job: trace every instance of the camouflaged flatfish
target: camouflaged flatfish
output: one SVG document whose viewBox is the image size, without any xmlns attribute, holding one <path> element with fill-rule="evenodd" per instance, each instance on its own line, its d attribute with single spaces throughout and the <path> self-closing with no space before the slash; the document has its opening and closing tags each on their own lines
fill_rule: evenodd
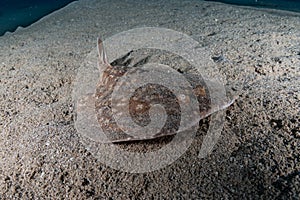
<svg viewBox="0 0 300 200">
<path fill-rule="evenodd" d="M 209 91 L 199 72 L 181 58 L 171 53 L 147 49 L 136 51 L 132 51 L 121 58 L 109 63 L 105 53 L 102 40 L 98 38 L 99 67 L 102 72 L 99 82 L 97 85 L 95 97 L 95 104 L 97 119 L 103 131 L 111 142 L 119 142 L 139 140 L 151 139 L 169 135 L 175 135 L 179 128 L 181 119 L 180 110 L 180 103 L 189 103 L 187 98 L 182 102 L 167 88 L 158 84 L 146 84 L 144 87 L 138 88 L 130 98 L 128 108 L 133 121 L 141 126 L 145 126 L 150 123 L 149 109 L 151 104 L 159 104 L 163 106 L 167 115 L 166 122 L 160 132 L 154 135 L 145 136 L 142 138 L 132 136 L 124 133 L 115 120 L 112 110 L 112 103 L 111 96 L 118 80 L 127 73 L 129 69 L 138 69 L 144 64 L 148 62 L 158 62 L 169 66 L 176 70 L 183 75 L 186 80 L 188 80 L 193 89 L 193 93 L 197 98 L 199 106 L 200 119 L 204 118 L 215 112 L 225 108 L 232 104 L 233 101 L 224 100 L 222 104 L 212 106 Z M 130 80 L 134 83 L 135 80 Z"/>
</svg>

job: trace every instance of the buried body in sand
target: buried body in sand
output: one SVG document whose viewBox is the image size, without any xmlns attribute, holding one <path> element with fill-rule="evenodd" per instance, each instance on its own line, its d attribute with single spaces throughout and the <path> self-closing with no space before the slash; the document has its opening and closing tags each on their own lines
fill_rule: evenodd
<svg viewBox="0 0 300 200">
<path fill-rule="evenodd" d="M 189 67 L 188 71 L 181 66 L 175 66 L 176 71 L 171 73 L 167 66 L 160 66 L 159 70 L 154 67 L 142 68 L 142 66 L 148 63 L 167 63 L 166 59 L 176 56 L 170 53 L 147 49 L 131 51 L 124 56 L 116 60 L 110 64 L 107 59 L 103 46 L 103 42 L 98 38 L 99 65 L 101 73 L 101 77 L 97 85 L 96 94 L 92 94 L 89 98 L 95 98 L 95 109 L 98 121 L 102 129 L 108 138 L 108 141 L 97 141 L 100 142 L 120 142 L 152 139 L 169 135 L 173 135 L 195 125 L 202 119 L 209 116 L 213 113 L 226 108 L 233 103 L 234 100 L 228 100 L 226 96 L 219 102 L 213 104 L 210 99 L 209 90 L 200 74 L 188 63 L 184 63 Z M 170 89 L 165 86 L 157 84 L 152 79 L 150 83 L 145 83 L 143 76 L 158 76 L 161 80 L 166 70 L 169 70 L 167 76 L 174 76 L 179 79 L 182 77 L 176 76 L 177 70 L 181 72 L 186 80 L 191 84 L 187 86 L 174 79 L 173 85 L 179 85 L 182 94 L 174 94 Z M 151 127 L 150 134 L 144 133 L 134 136 L 124 133 L 124 127 L 120 129 L 119 125 L 132 126 L 135 122 L 143 127 L 147 126 Z M 184 125 L 181 120 L 184 116 L 180 116 L 182 106 L 188 107 L 192 101 L 198 106 L 189 108 L 189 114 L 188 119 L 183 119 Z M 165 108 L 159 108 L 155 110 L 156 120 L 149 115 L 151 104 L 160 104 Z M 83 112 L 91 105 L 86 105 L 90 101 L 79 100 L 79 112 Z M 130 85 L 138 85 L 140 81 L 144 83 L 135 90 L 131 91 Z M 132 127 L 126 132 L 143 132 L 146 128 L 136 130 Z M 121 80 L 121 77 L 130 75 L 135 73 L 135 78 Z M 125 95 L 119 91 L 121 85 L 126 87 Z M 183 129 L 178 130 L 180 126 L 185 126 Z M 124 116 L 125 112 L 129 112 L 128 116 Z M 162 127 L 158 122 L 164 122 Z M 215 83 L 214 87 L 218 87 L 218 83 Z M 132 117 L 134 120 L 127 120 Z M 125 120 L 122 122 L 116 122 L 116 120 L 120 121 Z M 165 120 L 165 114 L 168 115 Z M 113 93 L 117 94 L 112 97 Z M 156 70 L 154 74 L 152 70 Z M 116 102 L 113 105 L 112 101 Z M 85 96 L 84 98 L 90 99 Z"/>
</svg>

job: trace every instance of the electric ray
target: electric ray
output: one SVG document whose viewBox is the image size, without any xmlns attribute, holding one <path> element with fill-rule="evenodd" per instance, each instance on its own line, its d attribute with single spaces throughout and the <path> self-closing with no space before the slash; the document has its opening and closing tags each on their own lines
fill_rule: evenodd
<svg viewBox="0 0 300 200">
<path fill-rule="evenodd" d="M 99 69 L 102 73 L 96 88 L 95 101 L 95 107 L 98 122 L 104 132 L 111 142 L 120 142 L 152 139 L 164 136 L 176 134 L 179 130 L 181 119 L 181 106 L 190 103 L 192 97 L 186 96 L 183 98 L 178 98 L 169 88 L 159 84 L 150 83 L 138 88 L 128 97 L 120 97 L 118 101 L 121 105 L 124 98 L 129 98 L 129 105 L 126 107 L 129 111 L 132 122 L 142 127 L 148 126 L 151 122 L 151 105 L 156 104 L 162 105 L 164 109 L 155 109 L 156 114 L 160 115 L 166 115 L 165 122 L 160 131 L 155 134 L 142 134 L 141 137 L 128 134 L 119 125 L 116 120 L 116 115 L 124 113 L 124 106 L 116 107 L 116 113 L 112 109 L 112 96 L 117 83 L 124 76 L 130 71 L 138 73 L 141 69 L 141 66 L 149 62 L 158 62 L 169 66 L 174 69 L 184 77 L 190 84 L 191 88 L 182 88 L 187 90 L 191 89 L 196 98 L 198 106 L 197 112 L 200 113 L 200 118 L 196 119 L 196 123 L 203 118 L 207 117 L 213 113 L 226 108 L 232 104 L 234 100 L 225 99 L 216 105 L 212 104 L 209 90 L 206 83 L 203 79 L 199 72 L 180 57 L 169 52 L 163 52 L 156 50 L 147 49 L 136 51 L 132 51 L 121 58 L 109 63 L 104 49 L 102 40 L 98 38 Z M 136 80 L 132 79 L 128 81 L 134 84 Z M 195 123 L 192 119 L 190 123 Z"/>
</svg>

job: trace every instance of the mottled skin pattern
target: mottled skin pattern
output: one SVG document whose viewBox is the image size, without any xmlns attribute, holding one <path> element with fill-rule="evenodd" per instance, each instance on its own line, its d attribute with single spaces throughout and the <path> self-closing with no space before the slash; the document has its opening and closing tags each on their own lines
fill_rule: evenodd
<svg viewBox="0 0 300 200">
<path fill-rule="evenodd" d="M 130 68 L 134 67 L 138 68 L 139 63 L 134 64 L 132 67 L 128 67 L 131 61 L 128 57 L 131 52 L 110 64 L 108 61 L 104 50 L 102 41 L 98 38 L 99 63 L 99 67 L 104 69 L 97 87 L 95 104 L 98 122 L 109 139 L 113 142 L 118 142 L 140 140 L 140 138 L 135 138 L 126 134 L 120 129 L 115 121 L 111 108 L 111 96 L 114 88 L 119 78 L 123 76 Z M 134 94 L 130 97 L 129 106 L 129 111 L 133 121 L 141 126 L 146 126 L 150 121 L 149 113 L 150 103 L 158 103 L 164 107 L 167 114 L 167 120 L 164 126 L 159 133 L 153 136 L 149 136 L 146 140 L 168 135 L 174 135 L 178 129 L 180 124 L 180 108 L 179 99 L 167 88 L 163 86 L 154 84 L 148 84 L 143 87 L 136 90 Z M 194 71 L 190 71 L 182 74 L 190 83 L 193 88 L 193 93 L 197 98 L 199 105 L 199 109 L 200 113 L 203 118 L 211 114 L 211 113 L 226 107 L 232 103 L 226 103 L 218 109 L 211 108 L 211 103 L 207 87 L 201 76 Z M 147 58 L 139 62 L 146 63 Z M 189 103 L 187 98 L 186 101 L 180 103 Z M 177 71 L 181 72 L 178 68 Z"/>
</svg>

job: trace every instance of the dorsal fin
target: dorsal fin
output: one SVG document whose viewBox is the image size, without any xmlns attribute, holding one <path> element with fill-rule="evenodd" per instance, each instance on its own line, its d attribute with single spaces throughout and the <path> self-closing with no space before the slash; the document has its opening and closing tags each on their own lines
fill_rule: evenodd
<svg viewBox="0 0 300 200">
<path fill-rule="evenodd" d="M 98 49 L 99 63 L 100 64 L 109 64 L 109 62 L 108 62 L 106 54 L 104 49 L 103 42 L 100 38 L 99 36 L 97 45 Z"/>
</svg>

